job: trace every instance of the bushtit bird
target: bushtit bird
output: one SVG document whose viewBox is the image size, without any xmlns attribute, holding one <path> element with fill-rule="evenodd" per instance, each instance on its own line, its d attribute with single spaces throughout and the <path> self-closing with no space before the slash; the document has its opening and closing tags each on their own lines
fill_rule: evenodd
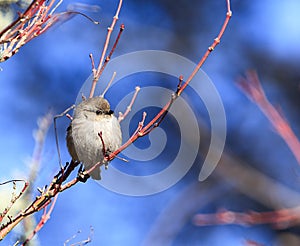
<svg viewBox="0 0 300 246">
<path fill-rule="evenodd" d="M 105 148 L 105 153 L 109 154 L 113 152 L 121 146 L 122 138 L 120 126 L 116 117 L 115 117 L 108 101 L 102 97 L 95 97 L 84 100 L 75 107 L 73 118 L 67 130 L 66 142 L 68 150 L 73 160 L 82 162 L 86 171 L 99 162 L 102 162 L 104 157 L 102 141 L 98 134 L 101 132 Z M 100 167 L 92 171 L 90 174 L 93 179 L 100 180 Z"/>
</svg>

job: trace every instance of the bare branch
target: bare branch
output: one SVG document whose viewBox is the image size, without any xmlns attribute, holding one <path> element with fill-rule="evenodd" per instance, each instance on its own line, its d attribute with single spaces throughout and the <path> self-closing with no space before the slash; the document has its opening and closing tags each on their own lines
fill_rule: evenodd
<svg viewBox="0 0 300 246">
<path fill-rule="evenodd" d="M 33 231 L 29 236 L 23 243 L 24 246 L 28 244 L 34 236 L 35 235 L 42 229 L 45 224 L 50 218 L 50 216 L 53 210 L 57 200 L 58 194 L 56 194 L 53 201 L 52 202 L 50 208 L 48 212 L 46 212 L 46 209 L 47 207 L 44 208 L 44 212 L 42 216 L 42 217 L 37 225 Z"/>
<path fill-rule="evenodd" d="M 111 79 L 110 80 L 108 84 L 101 95 L 100 96 L 100 97 L 104 97 L 104 96 L 111 85 L 116 75 L 116 72 L 114 72 Z"/>
<path fill-rule="evenodd" d="M 71 244 L 71 246 L 74 246 L 85 245 L 91 242 L 92 241 L 92 237 L 94 233 L 94 230 L 92 226 L 90 228 L 90 233 L 87 239 L 83 240 L 82 241 Z M 69 239 L 64 242 L 64 246 L 67 246 L 67 242 L 68 243 L 73 239 L 75 239 L 78 234 L 82 232 L 81 231 L 80 229 L 78 232 Z"/>
<path fill-rule="evenodd" d="M 111 34 L 119 17 L 118 18 L 121 8 L 122 4 L 122 0 L 119 0 L 119 3 L 114 17 L 113 18 L 112 22 L 110 27 L 108 27 L 107 32 L 106 38 L 102 52 L 100 60 L 98 65 L 97 70 L 94 74 L 94 76 L 90 93 L 89 97 L 91 98 L 93 97 L 97 82 L 104 68 L 101 67 L 104 65 L 104 58 L 106 54 L 110 40 Z M 118 41 L 118 38 L 117 39 Z"/>
<path fill-rule="evenodd" d="M 93 20 L 89 17 L 84 14 L 74 11 L 69 11 L 57 14 L 53 14 L 56 9 L 62 2 L 62 0 L 48 0 L 50 1 L 42 0 L 33 0 L 29 7 L 25 10 L 23 14 L 20 14 L 18 18 L 3 30 L 0 33 L 0 43 L 1 47 L 0 54 L 0 62 L 4 62 L 18 52 L 21 47 L 30 41 L 34 38 L 42 34 L 55 24 L 63 22 L 78 14 L 84 16 L 95 24 L 100 23 Z"/>
<path fill-rule="evenodd" d="M 291 128 L 289 123 L 268 100 L 261 85 L 260 81 L 256 72 L 254 71 L 248 71 L 245 78 L 241 78 L 237 81 L 239 86 L 243 91 L 251 100 L 257 104 L 260 109 L 265 115 L 273 126 L 278 134 L 279 134 L 286 143 L 292 152 L 300 166 L 300 142 Z"/>
<path fill-rule="evenodd" d="M 54 130 L 55 134 L 56 146 L 59 160 L 59 164 L 62 171 L 63 169 L 61 158 L 59 144 L 57 129 L 56 122 L 57 118 L 58 118 L 62 117 L 66 115 L 69 118 L 73 118 L 67 113 L 71 110 L 75 108 L 75 105 L 72 105 L 63 112 L 61 114 L 55 115 L 53 119 L 54 123 Z"/>
<path fill-rule="evenodd" d="M 8 213 L 14 204 L 24 193 L 27 189 L 30 183 L 24 180 L 14 179 L 15 180 L 11 180 L 1 183 L 0 184 L 0 185 L 4 185 L 9 183 L 13 183 L 13 189 L 12 196 L 8 205 L 4 210 L 4 211 L 0 213 L 0 223 L 1 223 L 3 219 Z M 14 191 L 16 190 L 16 182 L 23 182 L 24 184 L 24 185 L 21 191 L 16 195 Z"/>
<path fill-rule="evenodd" d="M 267 212 L 256 212 L 252 211 L 248 212 L 236 212 L 225 210 L 216 213 L 210 214 L 198 214 L 194 216 L 193 220 L 195 225 L 200 226 L 214 225 L 229 224 L 236 224 L 246 226 L 264 224 L 269 224 L 278 229 L 285 229 L 299 224 L 300 220 L 300 207 L 296 207 L 292 208 L 286 209 L 281 209 L 273 211 Z"/>
<path fill-rule="evenodd" d="M 137 95 L 140 90 L 140 88 L 138 85 L 136 88 L 135 86 L 135 91 L 130 103 L 127 107 L 126 111 L 124 113 L 120 112 L 119 111 L 118 121 L 120 122 L 124 120 L 131 110 L 134 103 L 136 99 Z"/>
<path fill-rule="evenodd" d="M 191 81 L 202 66 L 210 54 L 220 42 L 221 39 L 226 29 L 230 19 L 232 15 L 232 12 L 230 6 L 230 0 L 226 0 L 227 6 L 227 10 L 226 17 L 219 33 L 218 33 L 217 37 L 205 53 L 191 74 L 183 85 L 181 85 L 183 77 L 180 75 L 178 87 L 176 92 L 172 94 L 170 99 L 162 109 L 147 125 L 143 127 L 135 134 L 124 144 L 117 150 L 109 155 L 108 161 L 111 161 L 117 155 L 135 141 L 140 137 L 144 136 L 150 133 L 154 128 L 158 127 L 161 122 L 164 118 L 173 103 L 181 94 Z"/>
</svg>

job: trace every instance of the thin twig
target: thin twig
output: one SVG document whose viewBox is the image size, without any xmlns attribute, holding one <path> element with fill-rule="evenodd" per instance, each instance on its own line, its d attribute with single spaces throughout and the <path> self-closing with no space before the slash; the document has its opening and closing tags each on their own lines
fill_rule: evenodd
<svg viewBox="0 0 300 246">
<path fill-rule="evenodd" d="M 89 98 L 91 98 L 93 97 L 97 82 L 101 73 L 101 69 L 104 61 L 104 58 L 106 54 L 112 32 L 119 17 L 118 18 L 121 8 L 122 4 L 122 0 L 119 0 L 119 3 L 114 17 L 113 18 L 112 22 L 110 27 L 108 27 L 107 32 L 106 38 L 101 56 L 97 69 L 93 71 L 93 79 L 92 86 L 90 92 Z"/>
<path fill-rule="evenodd" d="M 13 179 L 15 180 L 4 181 L 6 182 L 0 183 L 0 185 L 4 185 L 9 183 L 13 183 L 15 188 L 16 181 L 17 182 L 23 182 L 24 184 L 23 188 L 22 189 L 19 193 L 18 195 L 12 194 L 12 198 L 10 200 L 10 204 L 5 208 L 3 212 L 0 213 L 0 223 L 1 223 L 3 219 L 8 213 L 14 204 L 25 192 L 28 188 L 30 183 L 25 180 L 17 179 Z"/>
<path fill-rule="evenodd" d="M 104 96 L 111 85 L 116 75 L 116 72 L 114 72 L 111 79 L 110 80 L 108 84 L 101 95 L 100 96 L 100 97 L 104 97 Z"/>
<path fill-rule="evenodd" d="M 101 130 L 98 134 L 99 137 L 101 141 L 102 145 L 102 151 L 103 157 L 106 157 L 107 156 L 105 143 L 102 135 L 102 134 Z M 105 169 L 107 169 L 107 162 L 104 161 L 103 164 L 105 165 Z M 88 174 L 90 173 L 89 171 Z M 104 159 L 105 161 L 105 158 Z"/>
<path fill-rule="evenodd" d="M 100 71 L 99 69 L 98 67 L 99 72 L 97 74 L 97 81 L 98 81 L 103 72 L 111 58 L 112 55 L 115 50 L 120 39 L 122 33 L 125 27 L 123 23 L 120 27 L 120 29 L 118 35 L 110 52 L 108 56 L 106 57 L 104 62 L 103 65 L 102 64 Z"/>
<path fill-rule="evenodd" d="M 220 42 L 223 35 L 226 29 L 230 19 L 232 15 L 232 12 L 230 6 L 230 0 L 226 0 L 227 4 L 227 11 L 225 20 L 217 37 L 218 38 L 215 38 L 213 43 L 208 48 L 204 55 L 199 62 L 191 74 L 186 81 L 182 86 L 178 92 L 178 97 L 182 92 L 188 85 L 202 66 L 208 57 L 211 53 L 216 47 Z"/>
<path fill-rule="evenodd" d="M 54 198 L 51 204 L 49 211 L 46 214 L 46 206 L 44 209 L 44 214 L 43 214 L 41 219 L 37 225 L 34 230 L 30 235 L 23 243 L 24 246 L 28 244 L 34 236 L 35 235 L 42 229 L 45 224 L 50 218 L 50 216 L 53 210 L 57 200 L 58 194 L 59 193 L 57 193 Z"/>
<path fill-rule="evenodd" d="M 59 161 L 60 169 L 63 170 L 63 166 L 62 164 L 60 150 L 59 146 L 59 142 L 56 123 L 57 118 L 60 118 L 66 115 L 67 115 L 68 118 L 70 118 L 68 114 L 67 113 L 71 110 L 75 108 L 75 105 L 72 105 L 60 114 L 54 116 L 53 120 L 54 124 L 54 128 L 55 136 L 56 145 Z"/>
<path fill-rule="evenodd" d="M 140 88 L 138 85 L 136 88 L 135 86 L 135 91 L 130 103 L 129 104 L 127 107 L 126 111 L 124 113 L 120 112 L 119 113 L 118 119 L 119 123 L 125 119 L 131 110 L 134 103 L 136 99 L 137 95 L 140 90 Z"/>
</svg>

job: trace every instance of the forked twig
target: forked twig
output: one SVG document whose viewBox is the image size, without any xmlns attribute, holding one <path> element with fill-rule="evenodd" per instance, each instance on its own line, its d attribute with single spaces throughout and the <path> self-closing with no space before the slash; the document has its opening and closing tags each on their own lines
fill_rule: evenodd
<svg viewBox="0 0 300 246">
<path fill-rule="evenodd" d="M 105 59 L 104 64 L 101 66 L 100 71 L 98 66 L 99 73 L 98 71 L 97 76 L 96 84 L 103 72 L 106 67 L 106 66 L 110 60 L 112 55 L 115 50 L 120 39 L 122 33 L 125 27 L 124 24 L 121 24 L 119 32 L 117 37 L 111 50 L 109 54 Z M 97 71 L 97 69 L 93 68 L 92 71 Z M 91 59 L 92 58 L 92 54 L 90 54 Z M 99 65 L 100 67 L 100 64 Z"/>
<path fill-rule="evenodd" d="M 17 225 L 24 219 L 32 214 L 41 210 L 47 206 L 51 203 L 53 198 L 59 193 L 71 187 L 80 181 L 79 179 L 75 179 L 64 185 L 61 184 L 68 178 L 70 174 L 80 162 L 73 162 L 72 160 L 71 164 L 67 163 L 66 168 L 62 173 L 61 169 L 58 174 L 54 177 L 50 184 L 47 188 L 41 195 L 36 197 L 34 201 L 24 210 L 22 211 L 16 216 L 10 220 L 11 221 L 4 225 L 0 228 L 0 241 Z"/>
<path fill-rule="evenodd" d="M 96 69 L 94 61 L 92 54 L 90 54 L 90 57 L 92 61 L 93 80 L 91 89 L 89 97 L 91 98 L 93 97 L 97 82 L 98 81 L 100 76 L 103 71 L 104 68 L 101 68 L 104 66 L 105 68 L 104 62 L 104 58 L 106 54 L 110 40 L 111 34 L 119 17 L 119 15 L 121 8 L 122 4 L 122 0 L 119 0 L 119 3 L 114 17 L 110 26 L 109 28 L 108 26 L 106 38 L 102 52 L 100 60 L 98 65 Z M 113 52 L 119 40 L 121 34 L 124 28 L 124 25 L 122 25 L 120 29 L 120 32 L 118 36 L 111 52 L 110 53 L 110 57 Z M 109 61 L 108 59 L 107 63 Z"/>
<path fill-rule="evenodd" d="M 131 110 L 133 105 L 135 101 L 139 91 L 140 91 L 140 87 L 138 85 L 136 88 L 135 86 L 135 91 L 130 103 L 129 104 L 127 107 L 126 111 L 124 113 L 120 112 L 119 113 L 118 119 L 119 123 L 124 120 Z"/>
</svg>

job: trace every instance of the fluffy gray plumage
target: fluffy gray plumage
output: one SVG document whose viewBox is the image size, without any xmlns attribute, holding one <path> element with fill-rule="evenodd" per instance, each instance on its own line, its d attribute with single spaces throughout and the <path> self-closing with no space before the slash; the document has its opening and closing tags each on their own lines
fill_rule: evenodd
<svg viewBox="0 0 300 246">
<path fill-rule="evenodd" d="M 102 136 L 107 154 L 113 152 L 121 146 L 122 140 L 122 136 L 120 126 L 118 121 L 111 110 L 108 101 L 102 97 L 95 97 L 84 100 L 76 106 L 74 113 L 73 119 L 68 128 L 66 139 L 68 150 L 73 160 L 82 162 L 86 170 L 88 170 L 98 162 L 103 160 L 103 149 L 102 142 L 98 134 L 98 133 L 102 132 Z M 100 168 L 97 168 L 90 173 L 91 177 L 97 180 L 101 179 L 100 172 Z"/>
</svg>

